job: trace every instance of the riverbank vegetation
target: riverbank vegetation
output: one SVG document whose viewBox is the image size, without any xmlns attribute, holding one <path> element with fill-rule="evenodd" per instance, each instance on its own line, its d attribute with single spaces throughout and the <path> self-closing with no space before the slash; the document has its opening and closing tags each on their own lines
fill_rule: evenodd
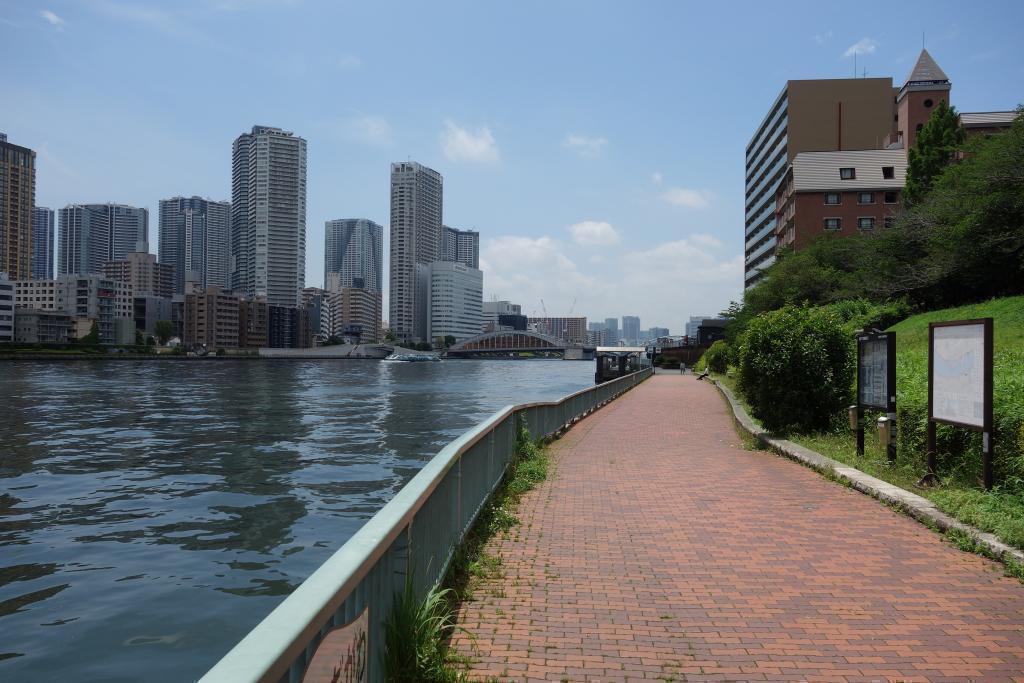
<svg viewBox="0 0 1024 683">
<path fill-rule="evenodd" d="M 499 533 L 506 533 L 520 523 L 516 513 L 521 496 L 543 482 L 548 477 L 549 463 L 548 453 L 542 442 L 533 440 L 523 419 L 518 419 L 516 450 L 504 479 L 483 508 L 463 542 L 456 550 L 446 575 L 440 585 L 423 596 L 416 595 L 410 579 L 402 594 L 396 595 L 393 607 L 385 622 L 386 639 L 383 666 L 387 682 L 421 681 L 429 683 L 448 683 L 466 680 L 466 660 L 450 650 L 450 640 L 456 629 L 456 614 L 459 603 L 472 600 L 485 581 L 502 578 L 501 559 L 487 552 L 486 543 Z"/>
<path fill-rule="evenodd" d="M 988 137 L 977 136 L 962 143 L 939 133 L 930 139 L 943 150 L 917 150 L 915 157 L 942 158 L 943 164 L 917 164 L 912 203 L 902 207 L 890 229 L 839 238 L 825 236 L 798 253 L 783 253 L 761 282 L 722 314 L 729 318 L 724 342 L 707 351 L 697 367 L 720 372 L 766 429 L 929 498 L 954 517 L 994 533 L 1007 542 L 1024 548 L 1024 295 L 1024 117 L 1019 117 L 1010 131 Z M 981 434 L 939 425 L 937 432 L 939 488 L 917 488 L 916 484 L 924 473 L 927 414 L 927 342 L 929 321 L 994 318 L 994 397 L 996 489 L 988 492 L 981 488 Z M 845 409 L 855 399 L 854 331 L 873 328 L 894 330 L 897 336 L 897 458 L 891 466 L 872 437 L 863 457 L 857 457 Z"/>
</svg>

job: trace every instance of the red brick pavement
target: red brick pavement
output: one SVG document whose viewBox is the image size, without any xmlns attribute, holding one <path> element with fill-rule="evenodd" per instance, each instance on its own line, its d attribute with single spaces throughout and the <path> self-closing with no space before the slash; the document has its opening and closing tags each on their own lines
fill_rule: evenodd
<svg viewBox="0 0 1024 683">
<path fill-rule="evenodd" d="M 503 560 L 505 577 L 487 582 L 460 611 L 456 649 L 473 659 L 472 676 L 517 680 L 617 681 L 630 680 L 846 680 L 1024 680 L 1024 587 L 991 562 L 955 549 L 930 530 L 861 494 L 826 480 L 815 472 L 764 451 L 745 450 L 716 389 L 689 376 L 659 375 L 582 421 L 552 446 L 556 474 L 522 500 L 520 525 L 488 547 Z"/>
</svg>

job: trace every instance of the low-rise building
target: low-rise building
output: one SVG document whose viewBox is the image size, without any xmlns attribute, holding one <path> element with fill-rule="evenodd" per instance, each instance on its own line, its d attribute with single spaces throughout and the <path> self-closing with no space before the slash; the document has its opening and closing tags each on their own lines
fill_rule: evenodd
<svg viewBox="0 0 1024 683">
<path fill-rule="evenodd" d="M 367 289 L 349 288 L 341 288 L 326 292 L 326 300 L 322 315 L 324 315 L 329 337 L 347 338 L 353 340 L 358 339 L 359 343 L 377 343 L 381 341 L 381 326 L 382 300 L 380 294 Z"/>
<path fill-rule="evenodd" d="M 172 321 L 172 299 L 167 297 L 137 294 L 133 299 L 133 316 L 136 329 L 146 336 L 155 335 L 157 321 Z"/>
<path fill-rule="evenodd" d="M 0 343 L 14 341 L 15 335 L 15 307 L 16 287 L 14 282 L 7 279 L 6 273 L 0 273 Z"/>
<path fill-rule="evenodd" d="M 148 253 L 146 243 L 141 243 L 136 246 L 137 251 L 126 254 L 125 259 L 105 262 L 102 269 L 106 278 L 130 284 L 136 295 L 150 295 L 170 298 L 174 292 L 175 269 L 173 265 L 158 263 L 156 255 Z"/>
<path fill-rule="evenodd" d="M 124 334 L 118 335 L 117 319 L 134 319 L 134 298 L 130 284 L 109 279 L 99 275 L 65 274 L 53 280 L 20 280 L 15 283 L 15 307 L 66 312 L 74 321 L 72 327 L 73 338 L 77 339 L 89 333 L 93 321 L 97 322 L 101 344 L 131 343 L 135 338 L 124 342 Z"/>
<path fill-rule="evenodd" d="M 239 304 L 239 348 L 266 348 L 268 344 L 267 334 L 268 330 L 268 305 L 265 299 L 257 299 L 253 300 L 242 300 Z"/>
<path fill-rule="evenodd" d="M 72 319 L 68 314 L 62 311 L 28 309 L 30 308 L 17 308 L 15 312 L 15 342 L 20 343 L 34 344 L 43 343 L 68 343 L 71 337 Z"/>
<path fill-rule="evenodd" d="M 528 317 L 528 326 L 531 330 L 557 338 L 572 344 L 584 344 L 587 339 L 587 317 Z M 618 344 L 618 319 L 607 319 L 615 322 L 614 331 L 610 327 L 606 327 L 607 342 L 611 345 Z"/>
<path fill-rule="evenodd" d="M 776 195 L 776 249 L 802 250 L 821 235 L 849 235 L 883 228 L 898 208 L 906 174 L 907 158 L 903 149 L 803 152 L 795 156 L 786 173 Z"/>
<path fill-rule="evenodd" d="M 206 289 L 187 293 L 184 298 L 184 331 L 183 344 L 190 348 L 204 347 L 209 350 L 216 349 L 237 348 L 239 343 L 239 299 L 236 295 L 228 293 L 217 287 L 211 287 Z"/>
</svg>

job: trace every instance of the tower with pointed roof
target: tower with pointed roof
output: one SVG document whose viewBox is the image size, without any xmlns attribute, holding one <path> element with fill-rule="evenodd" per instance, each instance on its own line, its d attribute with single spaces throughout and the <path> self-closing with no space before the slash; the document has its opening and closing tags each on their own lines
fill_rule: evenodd
<svg viewBox="0 0 1024 683">
<path fill-rule="evenodd" d="M 930 117 L 933 110 L 941 101 L 950 102 L 951 82 L 926 49 L 922 49 L 916 63 L 904 85 L 900 88 L 897 98 L 897 131 L 901 135 L 904 150 L 909 150 L 915 143 L 917 134 Z"/>
</svg>

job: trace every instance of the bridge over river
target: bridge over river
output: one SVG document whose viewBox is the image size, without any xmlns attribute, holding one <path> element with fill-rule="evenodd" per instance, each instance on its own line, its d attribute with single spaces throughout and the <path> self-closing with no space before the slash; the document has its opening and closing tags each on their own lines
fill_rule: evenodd
<svg viewBox="0 0 1024 683">
<path fill-rule="evenodd" d="M 530 331 L 500 331 L 481 334 L 463 341 L 450 347 L 447 352 L 448 358 L 562 358 L 566 360 L 594 360 L 595 347 L 569 343 L 562 339 Z"/>
</svg>

